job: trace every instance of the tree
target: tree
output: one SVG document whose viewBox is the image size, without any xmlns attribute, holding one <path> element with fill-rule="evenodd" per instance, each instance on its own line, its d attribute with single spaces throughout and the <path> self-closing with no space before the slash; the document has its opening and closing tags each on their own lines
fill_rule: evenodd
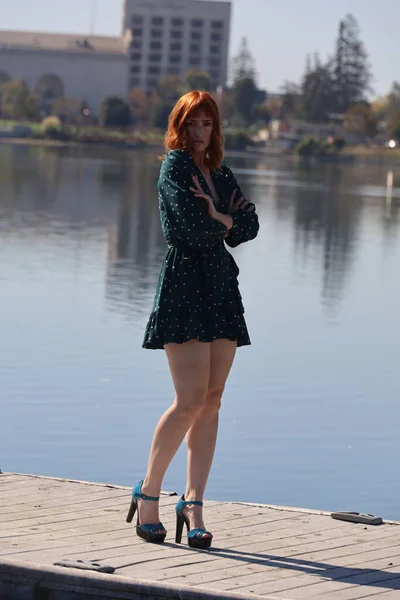
<svg viewBox="0 0 400 600">
<path fill-rule="evenodd" d="M 176 102 L 185 92 L 185 86 L 184 82 L 181 77 L 177 76 L 166 76 L 159 79 L 157 83 L 156 91 L 162 101 L 170 102 L 173 106 Z"/>
<path fill-rule="evenodd" d="M 303 106 L 302 91 L 301 86 L 296 83 L 288 81 L 285 81 L 281 88 L 283 96 L 279 109 L 279 115 L 282 120 L 290 116 L 297 118 L 302 118 Z"/>
<path fill-rule="evenodd" d="M 203 91 L 211 91 L 211 79 L 209 74 L 203 71 L 197 70 L 189 70 L 186 74 L 186 86 L 188 91 L 196 90 Z"/>
<path fill-rule="evenodd" d="M 236 113 L 243 121 L 245 125 L 250 125 L 253 119 L 255 105 L 258 103 L 259 93 L 256 83 L 256 74 L 254 64 L 254 60 L 248 48 L 247 41 L 244 37 L 238 54 L 234 59 L 233 78 L 232 95 L 234 108 Z"/>
<path fill-rule="evenodd" d="M 376 117 L 373 112 L 371 105 L 367 103 L 362 103 L 351 106 L 346 113 L 344 122 L 346 131 L 359 136 L 366 136 L 371 138 L 376 135 L 378 122 Z"/>
<path fill-rule="evenodd" d="M 71 97 L 64 98 L 59 98 L 54 101 L 52 108 L 52 114 L 60 118 L 64 123 L 68 123 L 73 122 L 78 118 L 80 111 L 80 102 L 77 98 Z"/>
<path fill-rule="evenodd" d="M 133 121 L 136 123 L 147 125 L 149 122 L 151 113 L 152 105 L 151 99 L 148 95 L 144 89 L 138 87 L 132 89 L 129 91 L 128 102 L 131 110 Z"/>
<path fill-rule="evenodd" d="M 335 101 L 335 110 L 342 113 L 346 112 L 350 106 L 357 104 L 365 100 L 365 95 L 370 89 L 371 73 L 367 58 L 367 54 L 363 44 L 359 38 L 359 29 L 357 21 L 350 13 L 344 19 L 340 21 L 333 66 Z"/>
<path fill-rule="evenodd" d="M 174 104 L 168 101 L 160 99 L 157 103 L 154 104 L 151 117 L 151 123 L 153 127 L 164 130 L 167 128 L 169 116 L 173 108 Z"/>
<path fill-rule="evenodd" d="M 101 125 L 106 126 L 126 127 L 132 123 L 132 114 L 129 105 L 121 98 L 117 96 L 109 96 L 104 99 L 101 105 L 100 112 L 100 121 Z"/>
<path fill-rule="evenodd" d="M 22 80 L 10 81 L 0 86 L 2 109 L 2 113 L 3 117 L 11 119 L 38 119 L 40 114 L 38 97 L 30 90 Z"/>
<path fill-rule="evenodd" d="M 256 79 L 255 61 L 248 47 L 247 38 L 242 38 L 240 49 L 237 56 L 233 60 L 233 76 L 232 78 L 234 83 L 237 81 L 245 79 L 252 79 L 255 83 Z"/>
<path fill-rule="evenodd" d="M 329 114 L 334 108 L 334 86 L 331 63 L 322 64 L 317 53 L 314 57 L 314 64 L 312 64 L 309 56 L 307 59 L 306 71 L 301 85 L 302 95 L 302 107 L 304 118 L 312 122 L 325 122 L 329 120 Z"/>
</svg>

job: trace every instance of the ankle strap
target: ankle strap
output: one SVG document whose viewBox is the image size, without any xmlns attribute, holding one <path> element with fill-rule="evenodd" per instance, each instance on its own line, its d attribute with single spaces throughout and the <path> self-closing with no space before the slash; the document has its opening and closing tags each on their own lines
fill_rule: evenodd
<svg viewBox="0 0 400 600">
<path fill-rule="evenodd" d="M 181 500 L 181 506 L 194 505 L 203 507 L 203 502 L 199 501 L 185 501 Z"/>
<path fill-rule="evenodd" d="M 159 497 L 156 497 L 150 496 L 142 492 L 143 480 L 141 480 L 133 490 L 133 497 L 138 498 L 149 501 L 159 501 Z"/>
</svg>

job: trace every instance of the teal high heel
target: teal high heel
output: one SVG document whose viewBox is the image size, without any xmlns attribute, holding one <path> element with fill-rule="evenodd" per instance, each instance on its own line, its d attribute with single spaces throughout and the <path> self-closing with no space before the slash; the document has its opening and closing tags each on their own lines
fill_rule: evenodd
<svg viewBox="0 0 400 600">
<path fill-rule="evenodd" d="M 177 518 L 176 529 L 176 543 L 181 543 L 183 529 L 183 525 L 186 524 L 188 545 L 192 548 L 202 549 L 206 549 L 210 548 L 213 536 L 209 531 L 199 528 L 190 530 L 190 523 L 188 517 L 185 516 L 182 511 L 184 507 L 190 505 L 203 506 L 203 502 L 199 501 L 185 501 L 183 496 L 178 502 L 175 508 Z M 208 537 L 203 537 L 205 533 Z"/>
<path fill-rule="evenodd" d="M 131 504 L 126 518 L 126 522 L 131 523 L 136 510 L 137 512 L 137 518 L 136 531 L 137 535 L 148 542 L 157 543 L 163 543 L 167 533 L 158 533 L 158 530 L 165 529 L 161 522 L 157 524 L 139 524 L 138 500 L 140 499 L 150 501 L 158 501 L 159 497 L 148 496 L 141 491 L 143 483 L 143 479 L 133 488 Z"/>
</svg>

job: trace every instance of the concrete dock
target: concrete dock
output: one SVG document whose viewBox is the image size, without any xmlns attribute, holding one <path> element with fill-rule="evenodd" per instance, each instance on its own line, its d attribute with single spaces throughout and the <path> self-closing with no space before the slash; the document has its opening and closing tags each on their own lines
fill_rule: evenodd
<svg viewBox="0 0 400 600">
<path fill-rule="evenodd" d="M 376 526 L 333 520 L 328 513 L 311 510 L 230 502 L 206 501 L 205 506 L 206 525 L 214 534 L 213 550 L 209 551 L 192 550 L 185 544 L 175 545 L 174 505 L 178 497 L 164 493 L 160 502 L 161 518 L 169 533 L 162 546 L 145 543 L 137 537 L 133 526 L 125 522 L 132 489 L 119 486 L 3 472 L 0 476 L 0 600 L 18 600 L 169 599 L 173 600 L 260 599 L 298 600 L 302 599 L 349 600 L 372 598 L 379 600 L 400 600 L 400 523 L 389 522 Z M 110 567 L 111 573 L 75 568 L 79 566 L 93 568 Z M 60 562 L 69 566 L 56 566 Z"/>
</svg>

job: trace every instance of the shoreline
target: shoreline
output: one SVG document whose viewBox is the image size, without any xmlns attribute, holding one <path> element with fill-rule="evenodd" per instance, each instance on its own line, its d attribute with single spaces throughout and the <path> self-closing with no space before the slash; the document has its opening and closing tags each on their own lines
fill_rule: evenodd
<svg viewBox="0 0 400 600">
<path fill-rule="evenodd" d="M 257 158 L 261 157 L 291 159 L 297 162 L 307 164 L 317 163 L 336 164 L 353 164 L 357 163 L 376 164 L 386 164 L 391 165 L 400 164 L 400 151 L 387 150 L 375 151 L 363 148 L 346 148 L 340 153 L 329 155 L 302 157 L 292 152 L 272 147 L 261 147 L 257 148 L 249 148 L 244 150 L 226 149 L 225 155 L 234 158 L 252 157 Z M 137 151 L 146 151 L 160 153 L 165 151 L 163 144 L 140 141 L 136 143 L 109 141 L 98 141 L 94 142 L 84 141 L 63 141 L 55 139 L 39 139 L 24 137 L 16 137 L 0 136 L 0 145 L 41 147 L 52 148 L 85 148 L 89 147 L 104 148 L 112 148 L 120 150 Z"/>
</svg>

